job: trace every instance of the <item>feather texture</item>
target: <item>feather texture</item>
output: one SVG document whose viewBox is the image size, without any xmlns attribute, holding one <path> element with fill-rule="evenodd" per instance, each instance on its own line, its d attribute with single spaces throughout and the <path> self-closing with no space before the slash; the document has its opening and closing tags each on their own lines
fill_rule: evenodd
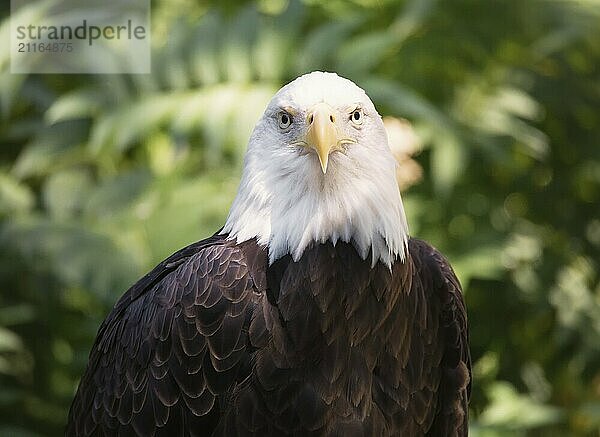
<svg viewBox="0 0 600 437">
<path fill-rule="evenodd" d="M 216 236 L 183 249 L 165 260 L 124 294 L 102 325 L 71 409 L 66 434 L 70 436 L 121 435 L 215 436 L 258 435 L 378 436 L 405 435 L 458 436 L 467 435 L 467 405 L 470 388 L 470 361 L 465 308 L 459 283 L 447 262 L 434 248 L 421 241 L 410 239 L 408 259 L 393 263 L 391 270 L 382 263 L 366 263 L 351 243 L 327 243 L 310 245 L 297 262 L 287 255 L 269 266 L 266 250 L 251 240 L 239 245 L 223 236 Z"/>
</svg>

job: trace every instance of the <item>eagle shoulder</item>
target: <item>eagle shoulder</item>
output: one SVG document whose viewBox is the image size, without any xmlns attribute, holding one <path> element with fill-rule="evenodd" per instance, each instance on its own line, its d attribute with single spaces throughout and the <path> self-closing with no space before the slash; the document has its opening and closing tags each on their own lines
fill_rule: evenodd
<svg viewBox="0 0 600 437">
<path fill-rule="evenodd" d="M 254 306 L 263 289 L 265 280 L 262 276 L 267 255 L 253 240 L 238 245 L 222 236 L 215 236 L 191 245 L 170 256 L 130 288 L 117 303 L 101 326 L 90 354 L 89 363 L 70 410 L 66 436 L 111 435 L 178 435 L 196 430 L 202 434 L 215 428 L 220 416 L 219 403 L 224 403 L 235 385 L 250 373 L 250 348 L 248 332 Z"/>
<path fill-rule="evenodd" d="M 439 385 L 436 411 L 434 421 L 427 435 L 465 436 L 468 432 L 468 403 L 471 387 L 471 360 L 468 342 L 468 329 L 466 308 L 460 283 L 448 261 L 436 248 L 421 240 L 410 238 L 409 243 L 409 251 L 414 267 L 414 272 L 412 288 L 418 287 L 429 290 L 440 306 L 439 327 L 440 340 L 443 344 L 443 353 L 441 361 L 441 377 Z"/>
</svg>

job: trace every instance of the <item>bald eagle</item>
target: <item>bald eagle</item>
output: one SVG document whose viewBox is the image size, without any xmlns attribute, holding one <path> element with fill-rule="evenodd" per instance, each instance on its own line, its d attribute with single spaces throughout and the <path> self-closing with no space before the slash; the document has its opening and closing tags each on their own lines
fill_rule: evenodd
<svg viewBox="0 0 600 437">
<path fill-rule="evenodd" d="M 429 244 L 410 237 L 395 174 L 395 161 L 389 149 L 383 122 L 366 93 L 352 82 L 332 73 L 314 72 L 297 78 L 277 92 L 251 134 L 238 193 L 223 228 L 211 237 L 175 252 L 125 292 L 101 326 L 70 410 L 66 434 L 70 436 L 136 435 L 143 436 L 308 436 L 467 436 L 467 415 L 471 371 L 466 312 L 459 282 L 445 258 Z"/>
</svg>

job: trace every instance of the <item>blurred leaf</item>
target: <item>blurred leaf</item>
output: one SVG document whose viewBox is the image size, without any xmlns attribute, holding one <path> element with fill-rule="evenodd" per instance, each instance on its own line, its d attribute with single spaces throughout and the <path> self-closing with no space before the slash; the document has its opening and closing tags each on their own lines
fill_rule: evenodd
<svg viewBox="0 0 600 437">
<path fill-rule="evenodd" d="M 46 121 L 51 124 L 57 123 L 62 121 L 90 117 L 98 112 L 102 97 L 95 89 L 82 89 L 65 95 L 56 100 L 46 113 Z"/>
<path fill-rule="evenodd" d="M 32 192 L 28 186 L 20 183 L 7 174 L 0 172 L 0 217 L 4 215 L 23 213 L 29 211 L 33 207 L 35 199 Z"/>
<path fill-rule="evenodd" d="M 82 210 L 84 203 L 90 194 L 92 183 L 91 177 L 88 172 L 82 169 L 71 170 L 53 173 L 47 180 L 43 189 L 43 197 L 45 205 L 50 215 L 57 220 L 61 220 L 74 217 L 78 212 Z"/>
<path fill-rule="evenodd" d="M 18 178 L 24 178 L 44 175 L 52 171 L 69 166 L 71 164 L 81 162 L 84 158 L 84 152 L 77 147 L 85 136 L 87 132 L 87 127 L 85 123 L 81 122 L 66 122 L 53 125 L 45 129 L 23 148 L 19 156 L 14 164 L 13 171 Z"/>
<path fill-rule="evenodd" d="M 29 218 L 12 222 L 0 229 L 0 246 L 17 248 L 21 255 L 35 265 L 33 260 L 40 259 L 45 261 L 36 265 L 39 270 L 48 265 L 63 283 L 76 285 L 96 293 L 99 297 L 112 299 L 109 294 L 115 290 L 123 290 L 133 280 L 140 270 L 137 262 L 118 249 L 108 238 L 85 229 L 67 225 L 60 225 L 47 221 Z"/>
<path fill-rule="evenodd" d="M 151 175 L 148 171 L 140 170 L 135 171 L 123 172 L 113 178 L 106 178 L 90 195 L 84 207 L 85 215 L 91 218 L 97 218 L 104 219 L 108 216 L 115 214 L 126 208 L 131 208 L 133 203 L 138 200 L 151 183 Z"/>
<path fill-rule="evenodd" d="M 394 33 L 395 37 L 398 42 L 402 42 L 411 35 L 417 31 L 419 27 L 423 24 L 426 18 L 434 9 L 437 0 L 408 0 L 402 12 L 390 27 L 390 31 Z"/>
<path fill-rule="evenodd" d="M 112 153 L 112 151 L 122 152 L 132 146 L 134 142 L 138 142 L 154 129 L 164 123 L 179 105 L 181 96 L 176 94 L 168 95 L 156 95 L 131 104 L 109 114 L 102 116 L 96 123 L 90 135 L 90 148 L 93 153 Z"/>
<path fill-rule="evenodd" d="M 14 351 L 18 350 L 22 348 L 22 344 L 21 340 L 17 335 L 10 331 L 0 326 L 0 353 L 10 351 Z"/>
<path fill-rule="evenodd" d="M 0 100 L 2 117 L 6 119 L 12 110 L 27 76 L 15 74 L 10 74 L 11 66 L 11 54 L 12 44 L 5 43 L 11 40 L 11 19 L 5 19 L 0 24 L 0 40 L 5 42 L 4 44 L 0 45 Z M 11 18 L 16 21 L 33 23 L 39 21 L 38 17 L 43 17 L 54 2 L 46 0 L 27 4 L 25 2 L 21 3 L 22 7 L 17 10 L 11 10 Z"/>
<path fill-rule="evenodd" d="M 470 251 L 466 254 L 456 254 L 452 259 L 453 266 L 463 284 L 467 285 L 469 280 L 474 277 L 480 279 L 499 279 L 504 271 L 504 266 L 498 260 L 501 253 L 501 248 L 499 244 L 495 247 L 491 246 L 480 246 L 475 249 Z"/>
<path fill-rule="evenodd" d="M 432 175 L 435 187 L 438 193 L 447 196 L 453 189 L 457 181 L 467 164 L 467 157 L 462 146 L 457 139 L 448 133 L 442 133 L 436 140 L 432 149 L 431 162 Z"/>
<path fill-rule="evenodd" d="M 218 82 L 220 78 L 220 67 L 217 55 L 220 49 L 220 44 L 219 37 L 222 24 L 221 17 L 212 11 L 203 17 L 196 27 L 192 39 L 191 64 L 193 71 L 193 77 L 205 85 L 212 85 Z"/>
<path fill-rule="evenodd" d="M 14 305 L 0 308 L 0 325 L 5 326 L 9 326 L 13 325 L 22 324 L 29 322 L 35 318 L 35 309 L 32 305 L 26 304 L 17 304 L 19 305 Z"/>
<path fill-rule="evenodd" d="M 331 57 L 348 37 L 353 30 L 360 24 L 362 20 L 356 16 L 351 19 L 347 19 L 343 21 L 333 21 L 322 25 L 310 33 L 307 38 L 303 48 L 297 58 L 298 65 L 297 69 L 301 72 L 306 72 L 321 69 L 326 70 L 332 67 L 327 63 L 327 59 Z"/>
<path fill-rule="evenodd" d="M 528 429 L 560 422 L 564 419 L 564 413 L 558 408 L 545 405 L 534 400 L 530 397 L 519 393 L 509 384 L 505 382 L 496 382 L 489 389 L 489 395 L 491 399 L 491 403 L 480 416 L 479 423 L 484 426 L 510 430 Z"/>
<path fill-rule="evenodd" d="M 387 31 L 377 31 L 365 35 L 361 35 L 354 38 L 342 46 L 338 56 L 337 66 L 339 71 L 351 76 L 355 76 L 365 74 L 377 65 L 384 59 L 391 54 L 394 47 L 397 43 L 396 36 Z"/>
<path fill-rule="evenodd" d="M 259 17 L 258 12 L 253 5 L 249 5 L 240 11 L 234 21 L 232 21 L 225 37 L 221 51 L 223 65 L 226 77 L 230 82 L 247 83 L 252 78 L 251 53 L 250 47 L 253 46 L 256 41 L 259 25 Z"/>
<path fill-rule="evenodd" d="M 392 81 L 382 78 L 369 78 L 362 82 L 363 86 L 372 100 L 376 101 L 380 104 L 389 106 L 395 114 L 400 115 L 407 118 L 424 120 L 436 126 L 436 128 L 443 132 L 450 128 L 450 123 L 446 116 L 433 105 L 424 98 L 406 87 Z"/>
</svg>

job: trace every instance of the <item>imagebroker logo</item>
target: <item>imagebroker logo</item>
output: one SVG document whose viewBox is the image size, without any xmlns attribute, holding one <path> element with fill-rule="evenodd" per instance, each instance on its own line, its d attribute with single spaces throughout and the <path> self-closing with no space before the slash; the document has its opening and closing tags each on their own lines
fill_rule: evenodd
<svg viewBox="0 0 600 437">
<path fill-rule="evenodd" d="M 30 4 L 27 0 L 11 0 L 11 73 L 150 73 L 150 0 L 111 0 L 100 3 L 94 0 L 73 0 L 37 3 Z"/>
</svg>

